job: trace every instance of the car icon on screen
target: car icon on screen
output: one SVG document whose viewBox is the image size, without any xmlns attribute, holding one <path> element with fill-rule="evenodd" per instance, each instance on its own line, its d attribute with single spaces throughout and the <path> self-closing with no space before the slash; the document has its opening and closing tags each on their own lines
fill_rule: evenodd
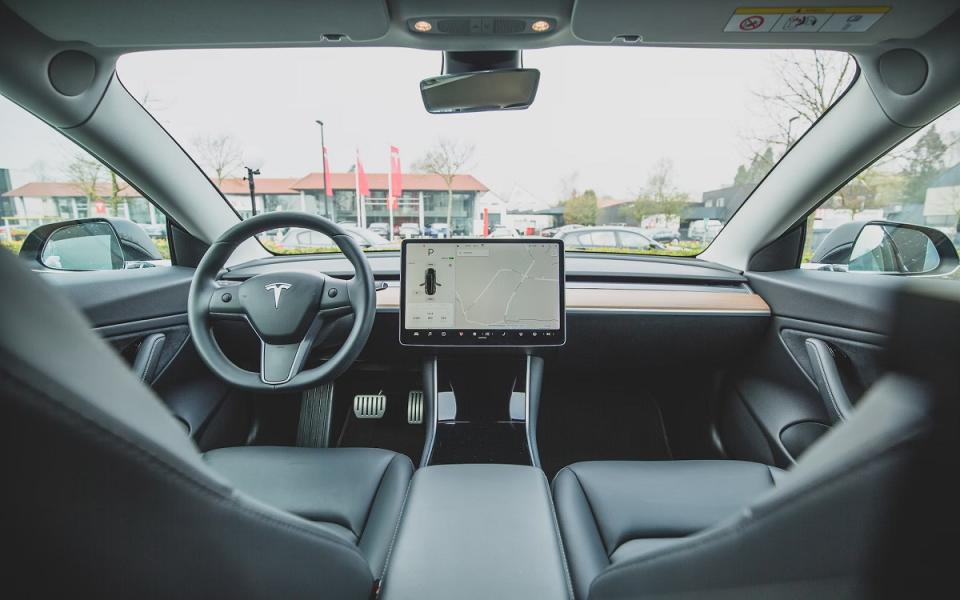
<svg viewBox="0 0 960 600">
<path fill-rule="evenodd" d="M 442 284 L 437 282 L 436 271 L 433 267 L 426 269 L 425 273 L 424 282 L 418 285 L 425 288 L 425 294 L 433 296 L 436 292 L 438 286 L 442 288 Z"/>
</svg>

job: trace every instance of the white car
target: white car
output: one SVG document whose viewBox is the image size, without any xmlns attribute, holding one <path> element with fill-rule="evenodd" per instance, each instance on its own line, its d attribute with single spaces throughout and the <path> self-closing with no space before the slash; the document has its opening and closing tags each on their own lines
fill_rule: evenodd
<svg viewBox="0 0 960 600">
<path fill-rule="evenodd" d="M 328 236 L 317 231 L 299 228 L 291 228 L 275 243 L 281 250 L 299 250 L 313 248 L 324 248 L 337 249 L 335 242 Z M 395 244 L 370 230 L 360 229 L 353 226 L 340 225 L 363 249 L 374 249 L 395 246 Z"/>
</svg>

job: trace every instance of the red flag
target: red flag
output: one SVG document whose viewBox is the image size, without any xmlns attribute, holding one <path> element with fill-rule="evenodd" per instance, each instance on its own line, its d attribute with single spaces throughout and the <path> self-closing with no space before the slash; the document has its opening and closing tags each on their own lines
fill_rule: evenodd
<svg viewBox="0 0 960 600">
<path fill-rule="evenodd" d="M 330 180 L 330 171 L 328 161 L 328 152 L 326 147 L 324 145 L 323 150 L 324 192 L 327 197 L 333 197 L 333 192 Z"/>
<path fill-rule="evenodd" d="M 370 192 L 368 180 L 364 168 L 360 159 L 359 154 L 357 154 L 356 161 L 357 182 L 359 193 L 365 197 L 370 197 Z"/>
<path fill-rule="evenodd" d="M 398 208 L 398 199 L 402 194 L 402 179 L 399 152 L 398 148 L 390 145 L 390 164 L 391 168 L 390 179 L 390 190 L 389 207 L 394 209 Z"/>
</svg>

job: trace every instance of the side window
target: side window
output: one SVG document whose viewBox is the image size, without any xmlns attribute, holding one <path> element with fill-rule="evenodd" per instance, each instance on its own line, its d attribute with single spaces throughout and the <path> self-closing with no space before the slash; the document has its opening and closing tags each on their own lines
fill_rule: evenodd
<svg viewBox="0 0 960 600">
<path fill-rule="evenodd" d="M 148 268 L 170 265 L 170 258 L 165 215 L 117 174 L 34 116 L 0 95 L 0 119 L 4 133 L 0 138 L 0 244 L 8 251 L 20 253 L 24 240 L 30 235 L 44 243 L 35 253 L 39 268 L 81 270 Z"/>
<path fill-rule="evenodd" d="M 640 249 L 644 250 L 650 248 L 650 240 L 639 234 L 627 231 L 622 231 L 618 233 L 622 247 L 629 249 Z"/>
<path fill-rule="evenodd" d="M 806 269 L 893 274 L 927 274 L 959 278 L 955 251 L 960 245 L 960 107 L 956 107 L 904 141 L 855 177 L 822 204 L 808 217 L 806 241 L 801 267 Z"/>
<path fill-rule="evenodd" d="M 615 248 L 617 244 L 615 232 L 611 231 L 596 231 L 589 234 L 591 237 L 591 246 Z"/>
</svg>

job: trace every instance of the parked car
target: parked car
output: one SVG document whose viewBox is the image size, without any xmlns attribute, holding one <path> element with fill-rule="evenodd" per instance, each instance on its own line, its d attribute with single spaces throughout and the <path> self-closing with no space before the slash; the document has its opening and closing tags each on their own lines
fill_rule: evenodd
<svg viewBox="0 0 960 600">
<path fill-rule="evenodd" d="M 502 225 L 498 225 L 493 228 L 488 237 L 493 238 L 515 238 L 522 237 L 518 231 L 512 228 Z"/>
<path fill-rule="evenodd" d="M 450 227 L 445 223 L 432 223 L 424 233 L 426 237 L 437 238 L 447 238 L 451 237 Z"/>
<path fill-rule="evenodd" d="M 421 236 L 421 230 L 418 224 L 414 223 L 402 223 L 399 227 L 398 234 L 401 238 L 406 239 L 413 238 Z"/>
<path fill-rule="evenodd" d="M 558 234 L 576 229 L 580 229 L 585 226 L 578 224 L 570 224 L 557 227 L 546 228 L 540 231 L 540 235 L 544 237 L 556 237 Z"/>
<path fill-rule="evenodd" d="M 681 238 L 681 234 L 678 229 L 664 228 L 658 229 L 647 229 L 643 230 L 644 235 L 658 242 L 665 244 L 677 244 Z"/>
<path fill-rule="evenodd" d="M 716 219 L 708 219 L 706 226 L 703 219 L 699 219 L 691 222 L 689 225 L 687 236 L 690 240 L 699 241 L 712 242 L 723 228 L 723 223 Z"/>
<path fill-rule="evenodd" d="M 366 229 L 371 232 L 384 238 L 388 238 L 390 230 L 387 223 L 378 222 L 374 222 L 369 224 Z"/>
<path fill-rule="evenodd" d="M 584 227 L 567 231 L 553 236 L 563 240 L 566 250 L 583 250 L 601 248 L 636 250 L 661 250 L 666 249 L 664 245 L 648 237 L 642 229 L 631 227 L 609 226 L 598 226 L 594 227 Z"/>
<path fill-rule="evenodd" d="M 299 228 L 291 228 L 275 243 L 282 250 L 292 249 L 323 248 L 337 249 L 336 243 L 328 236 L 317 231 Z M 389 240 L 369 230 L 360 229 L 354 226 L 340 225 L 363 249 L 380 248 L 393 245 Z"/>
<path fill-rule="evenodd" d="M 137 225 L 152 239 L 166 239 L 166 225 L 162 224 L 141 224 L 143 223 Z"/>
</svg>

